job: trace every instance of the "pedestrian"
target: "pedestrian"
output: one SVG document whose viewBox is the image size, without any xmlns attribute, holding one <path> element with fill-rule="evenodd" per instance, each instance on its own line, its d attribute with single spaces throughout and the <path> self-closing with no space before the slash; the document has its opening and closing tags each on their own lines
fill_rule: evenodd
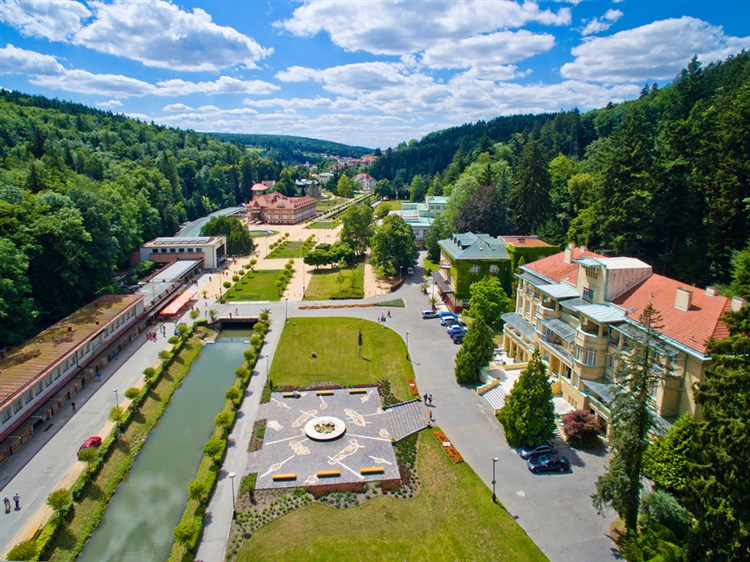
<svg viewBox="0 0 750 562">
<path fill-rule="evenodd" d="M 98 370 L 96 372 L 96 378 L 97 382 L 100 382 L 101 380 L 101 372 L 102 371 Z"/>
<path fill-rule="evenodd" d="M 235 311 L 235 315 L 238 315 L 238 309 L 236 306 Z"/>
<path fill-rule="evenodd" d="M 20 496 L 18 492 L 16 492 L 13 497 L 14 502 L 15 504 L 15 508 L 16 510 L 20 510 Z"/>
<path fill-rule="evenodd" d="M 390 310 L 388 310 L 387 315 L 388 318 L 391 318 L 391 315 Z"/>
<path fill-rule="evenodd" d="M 425 405 L 429 404 L 428 403 L 428 395 L 426 392 L 423 397 L 424 399 Z"/>
<path fill-rule="evenodd" d="M 433 399 L 432 394 L 429 394 L 428 399 L 429 397 L 429 404 L 432 405 L 433 403 Z"/>
<path fill-rule="evenodd" d="M 75 412 L 76 410 L 76 405 L 74 401 L 72 402 L 71 403 L 72 411 Z"/>
<path fill-rule="evenodd" d="M 11 503 L 9 498 L 7 495 L 4 497 L 4 501 L 5 513 L 10 513 L 11 509 Z"/>
<path fill-rule="evenodd" d="M 430 422 L 433 422 L 434 420 L 433 411 L 431 410 L 429 410 L 429 418 Z"/>
</svg>

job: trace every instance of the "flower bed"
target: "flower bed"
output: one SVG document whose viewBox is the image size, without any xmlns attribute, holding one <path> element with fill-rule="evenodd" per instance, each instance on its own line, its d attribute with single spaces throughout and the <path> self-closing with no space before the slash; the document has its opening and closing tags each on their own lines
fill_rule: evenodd
<svg viewBox="0 0 750 562">
<path fill-rule="evenodd" d="M 414 378 L 412 377 L 408 377 L 407 380 L 407 384 L 409 391 L 412 396 L 419 396 L 419 391 Z"/>
<path fill-rule="evenodd" d="M 446 435 L 440 429 L 433 431 L 433 434 L 444 450 L 448 455 L 454 463 L 459 463 L 463 462 L 463 458 L 458 451 L 452 444 L 448 439 Z"/>
</svg>

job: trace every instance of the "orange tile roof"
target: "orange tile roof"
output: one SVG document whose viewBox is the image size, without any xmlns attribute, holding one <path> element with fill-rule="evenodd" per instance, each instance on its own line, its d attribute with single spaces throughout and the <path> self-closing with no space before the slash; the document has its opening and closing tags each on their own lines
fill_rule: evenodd
<svg viewBox="0 0 750 562">
<path fill-rule="evenodd" d="M 580 248 L 574 248 L 573 253 L 573 258 L 570 264 L 564 262 L 564 251 L 537 260 L 523 266 L 526 269 L 558 282 L 567 279 L 574 285 L 577 279 L 578 265 L 574 260 L 584 257 L 604 258 L 597 253 Z"/>
<path fill-rule="evenodd" d="M 506 243 L 506 244 L 519 247 L 521 246 L 532 247 L 550 247 L 551 245 L 536 237 L 520 236 L 514 236 L 500 235 L 498 238 Z"/>
<path fill-rule="evenodd" d="M 315 199 L 309 196 L 297 197 L 287 197 L 277 192 L 265 194 L 256 195 L 252 200 L 248 206 L 255 208 L 275 209 L 278 208 L 298 208 L 316 204 Z"/>
<path fill-rule="evenodd" d="M 731 300 L 719 295 L 711 296 L 701 289 L 689 286 L 679 281 L 654 273 L 649 278 L 629 290 L 612 302 L 628 310 L 634 308 L 627 316 L 637 321 L 646 306 L 650 303 L 661 314 L 663 327 L 659 331 L 668 337 L 688 347 L 705 354 L 707 340 L 711 337 L 722 339 L 729 335 L 728 329 L 721 319 L 722 314 L 731 308 Z M 677 288 L 685 288 L 692 291 L 692 303 L 689 311 L 674 308 Z"/>
</svg>

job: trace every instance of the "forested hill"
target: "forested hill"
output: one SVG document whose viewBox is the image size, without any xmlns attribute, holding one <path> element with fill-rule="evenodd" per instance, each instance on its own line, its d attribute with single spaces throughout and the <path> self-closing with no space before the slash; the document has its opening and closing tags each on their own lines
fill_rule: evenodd
<svg viewBox="0 0 750 562">
<path fill-rule="evenodd" d="M 580 114 L 574 111 L 549 115 L 507 117 L 433 133 L 418 141 L 388 151 L 369 169 L 378 181 L 376 192 L 410 191 L 412 198 L 419 200 L 427 194 L 449 195 L 448 218 L 440 223 L 430 239 L 458 231 L 536 234 L 559 245 L 572 241 L 605 254 L 637 257 L 651 264 L 655 271 L 698 286 L 730 283 L 733 254 L 746 246 L 750 237 L 750 53 L 743 52 L 724 61 L 704 67 L 694 58 L 671 85 L 661 89 L 645 86 L 639 99 Z"/>
<path fill-rule="evenodd" d="M 284 135 L 253 134 L 217 133 L 207 133 L 221 140 L 240 144 L 250 147 L 257 147 L 271 151 L 276 158 L 286 163 L 296 163 L 313 162 L 321 160 L 324 155 L 336 155 L 357 158 L 372 152 L 372 149 L 317 139 Z"/>
<path fill-rule="evenodd" d="M 252 183 L 281 177 L 282 163 L 238 146 L 198 133 L 151 125 L 140 121 L 70 103 L 0 90 L 0 347 L 15 344 L 105 292 L 117 269 L 128 266 L 130 255 L 142 242 L 163 235 L 173 235 L 184 221 L 204 216 L 208 212 L 248 200 Z"/>
</svg>

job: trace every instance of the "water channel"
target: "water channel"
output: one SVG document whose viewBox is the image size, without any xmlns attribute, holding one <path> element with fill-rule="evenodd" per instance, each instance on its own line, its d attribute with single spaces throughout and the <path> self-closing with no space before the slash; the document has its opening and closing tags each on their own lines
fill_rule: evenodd
<svg viewBox="0 0 750 562">
<path fill-rule="evenodd" d="M 179 389 L 174 394 L 170 404 L 137 457 L 129 473 L 110 502 L 103 520 L 90 539 L 78 560 L 88 562 L 167 560 L 173 541 L 173 530 L 179 521 L 186 504 L 188 483 L 194 478 L 203 455 L 203 445 L 211 435 L 214 418 L 222 408 L 225 400 L 225 393 L 235 378 L 234 372 L 242 363 L 244 350 L 248 348 L 249 330 L 228 329 L 223 331 L 215 343 L 206 345 Z"/>
</svg>

